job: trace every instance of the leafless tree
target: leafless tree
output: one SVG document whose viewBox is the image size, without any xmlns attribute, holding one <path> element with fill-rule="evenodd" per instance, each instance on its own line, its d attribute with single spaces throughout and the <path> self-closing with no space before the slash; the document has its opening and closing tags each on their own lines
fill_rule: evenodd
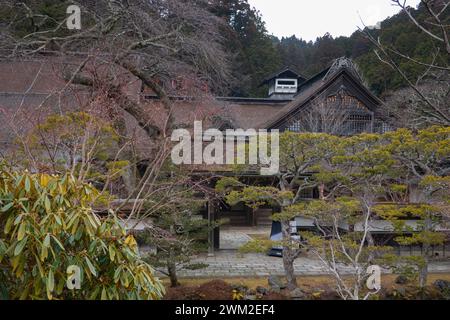
<svg viewBox="0 0 450 320">
<path fill-rule="evenodd" d="M 369 275 L 367 271 L 368 267 L 372 265 L 374 253 L 378 251 L 378 255 L 387 250 L 387 249 L 381 246 L 366 246 L 370 242 L 371 224 L 374 220 L 373 207 L 374 203 L 370 196 L 365 196 L 361 201 L 362 213 L 358 213 L 358 219 L 356 220 L 350 215 L 343 210 L 336 207 L 330 206 L 331 210 L 326 210 L 314 218 L 315 224 L 319 230 L 320 236 L 316 238 L 321 240 L 311 241 L 315 244 L 309 246 L 310 252 L 319 259 L 322 264 L 335 280 L 337 292 L 340 297 L 345 300 L 367 300 L 373 295 L 377 294 L 381 287 L 376 288 L 376 290 L 368 290 L 366 283 Z M 353 227 L 353 231 L 347 230 L 350 223 L 354 223 Z"/>
<path fill-rule="evenodd" d="M 133 116 L 150 137 L 160 134 L 167 134 L 151 124 L 150 114 L 144 110 L 116 80 L 126 71 L 138 79 L 142 85 L 141 91 L 154 94 L 161 100 L 167 114 L 171 115 L 169 94 L 177 94 L 173 87 L 173 81 L 183 75 L 196 83 L 192 87 L 208 87 L 213 89 L 222 88 L 229 78 L 227 59 L 221 44 L 222 39 L 219 33 L 220 21 L 207 11 L 207 2 L 198 1 L 195 5 L 188 1 L 169 0 L 133 1 L 79 1 L 75 3 L 81 8 L 82 29 L 70 31 L 66 29 L 66 15 L 59 20 L 41 12 L 39 3 L 32 1 L 21 2 L 2 0 L 0 4 L 10 19 L 0 34 L 0 46 L 3 58 L 33 58 L 39 55 L 62 57 L 63 62 L 78 61 L 77 66 L 63 71 L 68 85 L 81 84 L 94 90 L 101 89 L 125 112 Z M 173 119 L 168 117 L 167 131 L 173 126 Z M 96 78 L 86 72 L 90 69 L 94 69 Z M 59 9 L 64 10 L 66 4 L 60 4 Z M 116 126 L 123 127 L 123 123 Z"/>
<path fill-rule="evenodd" d="M 329 90 L 322 93 L 317 96 L 302 109 L 300 113 L 294 115 L 291 120 L 289 130 L 297 132 L 307 132 L 324 133 L 341 136 L 365 132 L 371 132 L 374 130 L 375 114 L 364 106 L 364 104 L 355 96 L 350 93 L 343 83 L 335 92 Z M 322 81 L 326 81 L 341 68 L 345 68 L 362 82 L 366 81 L 361 77 L 357 66 L 350 59 L 344 58 L 339 58 L 333 63 Z"/>
<path fill-rule="evenodd" d="M 372 116 L 368 111 L 358 107 L 357 101 L 345 94 L 345 92 L 341 92 L 327 97 L 323 94 L 318 97 L 304 110 L 301 113 L 292 123 L 292 130 L 299 132 L 318 132 L 336 135 L 345 135 L 363 132 L 370 132 L 372 129 Z M 368 117 L 368 121 L 360 121 L 360 126 L 357 128 L 352 128 L 353 118 L 356 114 Z"/>
<path fill-rule="evenodd" d="M 55 105 L 66 99 L 71 99 L 75 107 L 100 117 L 114 129 L 114 133 L 119 137 L 117 145 L 109 156 L 111 160 L 127 160 L 128 164 L 113 174 L 105 174 L 106 179 L 104 191 L 112 191 L 107 188 L 118 175 L 122 176 L 127 191 L 121 200 L 111 204 L 116 212 L 128 211 L 127 223 L 132 227 L 162 208 L 181 198 L 179 187 L 204 191 L 204 181 L 193 181 L 186 172 L 178 179 L 164 180 L 171 172 L 168 162 L 172 143 L 170 139 L 171 133 L 180 123 L 175 119 L 176 109 L 183 100 L 188 100 L 197 105 L 194 116 L 197 120 L 205 117 L 208 112 L 201 109 L 211 102 L 212 90 L 217 93 L 227 87 L 231 78 L 220 29 L 222 21 L 208 11 L 209 1 L 165 0 L 113 0 L 62 2 L 45 2 L 58 13 L 50 14 L 43 8 L 44 4 L 34 1 L 0 0 L 0 4 L 5 21 L 1 21 L 0 42 L 0 60 L 14 63 L 26 60 L 41 62 L 43 67 L 52 70 L 58 79 L 63 79 L 64 84 L 55 86 L 34 110 L 38 113 L 45 105 L 62 110 L 64 106 Z M 82 30 L 67 30 L 65 10 L 70 3 L 81 7 Z M 97 159 L 85 148 L 87 139 L 78 139 L 76 145 L 78 151 L 87 156 L 71 162 L 73 166 L 81 164 L 86 171 Z M 20 141 L 27 157 L 33 159 L 26 136 L 18 117 L 13 115 L 9 124 L 16 129 L 15 138 Z M 23 115 L 23 122 L 31 123 L 33 128 L 44 122 L 48 113 L 31 121 L 30 109 L 18 113 Z M 48 137 L 41 137 L 41 146 L 48 146 Z M 137 124 L 137 129 L 130 131 L 129 120 Z M 156 194 L 158 201 L 148 202 Z M 88 138 L 88 131 L 79 134 Z M 22 95 L 28 97 L 28 89 Z"/>
<path fill-rule="evenodd" d="M 317 101 L 307 108 L 303 113 L 297 123 L 300 128 L 302 132 L 321 132 L 338 135 L 343 133 L 343 125 L 346 120 L 349 114 L 343 109 L 338 106 L 331 106 L 327 103 Z"/>
<path fill-rule="evenodd" d="M 385 43 L 379 38 L 374 37 L 369 29 L 361 30 L 375 47 L 375 53 L 381 62 L 385 63 L 402 77 L 409 86 L 410 91 L 403 91 L 391 98 L 386 106 L 386 113 L 393 118 L 393 124 L 397 125 L 399 120 L 405 120 L 406 111 L 411 112 L 410 123 L 413 127 L 430 125 L 434 124 L 448 126 L 450 122 L 450 88 L 449 84 L 450 70 L 448 63 L 450 56 L 450 52 L 448 12 L 450 8 L 450 2 L 446 0 L 422 0 L 420 4 L 429 16 L 423 20 L 417 18 L 405 0 L 391 0 L 394 6 L 398 6 L 411 22 L 436 44 L 429 61 L 423 61 L 410 57 L 410 53 L 402 51 Z M 424 72 L 413 80 L 402 67 L 399 61 L 404 61 L 412 63 L 423 68 Z M 406 92 L 410 96 L 407 103 L 398 100 Z"/>
<path fill-rule="evenodd" d="M 167 135 L 173 126 L 170 95 L 177 95 L 181 91 L 172 83 L 180 78 L 190 81 L 190 87 L 203 90 L 223 88 L 229 79 L 227 57 L 222 47 L 222 38 L 219 32 L 221 21 L 209 12 L 207 2 L 199 1 L 194 2 L 174 0 L 128 1 L 78 1 L 74 3 L 81 8 L 82 30 L 67 30 L 65 13 L 58 19 L 43 12 L 42 5 L 35 1 L 16 1 L 0 0 L 4 16 L 10 18 L 2 27 L 0 34 L 1 59 L 32 59 L 40 57 L 57 57 L 65 63 L 72 62 L 72 66 L 60 71 L 67 81 L 66 87 L 76 84 L 82 85 L 92 91 L 101 91 L 122 110 L 133 117 L 152 139 L 158 134 Z M 154 94 L 160 99 L 168 117 L 166 126 L 154 127 L 151 112 L 147 112 L 138 99 L 134 99 L 126 86 L 122 85 L 125 72 L 140 80 L 142 93 Z M 68 4 L 55 1 L 54 6 L 64 13 Z M 120 128 L 124 124 L 115 124 Z"/>
<path fill-rule="evenodd" d="M 435 122 L 430 122 L 430 117 L 423 112 L 424 102 L 422 98 L 410 87 L 406 87 L 397 90 L 388 94 L 386 98 L 386 104 L 382 106 L 382 113 L 387 115 L 386 119 L 391 119 L 391 127 L 409 127 L 413 129 L 419 129 L 429 124 L 439 124 L 446 125 L 446 122 L 437 121 Z M 441 110 L 449 109 L 448 102 L 450 99 L 450 73 L 445 74 L 441 72 L 440 76 L 436 74 L 434 78 L 422 81 L 418 87 L 422 92 L 426 93 L 429 100 Z"/>
</svg>

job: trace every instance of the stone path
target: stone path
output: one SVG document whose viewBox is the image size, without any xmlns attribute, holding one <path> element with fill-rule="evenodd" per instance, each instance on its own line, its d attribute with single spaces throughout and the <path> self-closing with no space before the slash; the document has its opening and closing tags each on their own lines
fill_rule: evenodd
<svg viewBox="0 0 450 320">
<path fill-rule="evenodd" d="M 220 234 L 220 250 L 235 250 L 239 248 L 244 245 L 251 240 L 253 236 L 257 235 L 261 236 L 266 239 L 270 239 L 270 227 L 221 227 Z"/>
<path fill-rule="evenodd" d="M 285 275 L 281 258 L 268 256 L 264 254 L 258 254 L 254 253 L 246 254 L 241 254 L 234 250 L 222 250 L 217 252 L 212 258 L 205 255 L 200 256 L 193 260 L 192 263 L 203 263 L 208 264 L 207 268 L 196 270 L 179 270 L 179 277 L 256 277 L 266 277 L 270 275 Z M 320 275 L 327 274 L 327 272 L 318 260 L 304 256 L 297 259 L 294 264 L 296 274 L 301 275 Z M 450 260 L 443 262 L 435 262 L 430 264 L 430 272 L 437 273 L 450 272 Z M 343 266 L 341 271 L 345 272 L 349 269 Z"/>
<path fill-rule="evenodd" d="M 270 234 L 270 228 L 265 227 L 261 228 L 235 227 L 221 229 L 220 238 L 220 244 L 221 250 L 217 251 L 214 256 L 201 255 L 192 260 L 191 263 L 199 263 L 208 264 L 207 268 L 196 270 L 180 270 L 178 273 L 179 277 L 197 278 L 208 277 L 218 278 L 222 277 L 267 277 L 270 275 L 284 275 L 284 271 L 282 258 L 268 256 L 264 254 L 251 253 L 245 254 L 240 254 L 236 249 L 243 245 L 256 235 L 268 239 Z M 299 275 L 321 275 L 329 273 L 315 257 L 305 255 L 299 257 L 294 264 L 295 273 Z M 439 273 L 450 272 L 450 260 L 443 262 L 435 262 L 430 264 L 430 272 Z M 349 268 L 342 266 L 341 268 L 342 272 L 348 272 Z"/>
<path fill-rule="evenodd" d="M 237 231 L 230 231 L 226 232 L 221 232 L 220 235 L 220 248 L 224 250 L 229 250 L 236 249 L 244 245 L 248 242 L 252 240 L 252 238 L 247 234 L 243 232 Z"/>
</svg>

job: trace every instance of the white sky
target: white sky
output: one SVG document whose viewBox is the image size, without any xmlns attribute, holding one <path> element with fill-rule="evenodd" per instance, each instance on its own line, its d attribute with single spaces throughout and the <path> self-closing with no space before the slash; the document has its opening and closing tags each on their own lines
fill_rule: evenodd
<svg viewBox="0 0 450 320">
<path fill-rule="evenodd" d="M 362 26 L 360 16 L 366 25 L 374 25 L 378 22 L 399 12 L 399 8 L 392 5 L 390 0 L 249 0 L 250 4 L 260 11 L 266 24 L 268 31 L 278 37 L 295 35 L 299 38 L 309 41 L 323 35 L 328 31 L 333 37 L 342 36 L 348 36 L 357 30 L 357 26 Z M 415 8 L 420 0 L 408 0 L 407 4 Z"/>
</svg>

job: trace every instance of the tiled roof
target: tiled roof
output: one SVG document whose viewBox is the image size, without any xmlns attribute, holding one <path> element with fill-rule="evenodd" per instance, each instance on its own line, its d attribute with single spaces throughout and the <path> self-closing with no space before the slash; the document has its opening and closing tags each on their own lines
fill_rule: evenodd
<svg viewBox="0 0 450 320">
<path fill-rule="evenodd" d="M 206 97 L 202 99 L 174 99 L 171 114 L 176 125 L 187 127 L 192 126 L 194 120 L 203 120 L 207 127 L 217 127 L 222 124 L 235 129 L 247 129 L 251 128 L 260 129 L 271 128 L 284 117 L 295 111 L 327 87 L 341 71 L 346 70 L 346 64 L 340 63 L 330 76 L 332 67 L 326 69 L 299 85 L 299 91 L 292 101 L 288 100 L 282 101 L 268 99 L 242 98 L 218 98 Z M 35 114 L 37 109 L 42 108 L 49 112 L 57 112 L 76 109 L 80 101 L 80 96 L 87 96 L 88 91 L 80 86 L 71 86 L 65 90 L 63 94 L 56 96 L 50 95 L 66 87 L 63 72 L 70 67 L 77 66 L 77 61 L 63 62 L 57 58 L 43 58 L 39 60 L 21 61 L 0 61 L 0 110 L 5 112 L 0 113 L 3 123 L 7 122 L 6 114 L 18 113 L 18 109 L 33 111 Z M 166 110 L 162 107 L 161 102 L 156 99 L 149 99 L 140 93 L 140 82 L 134 78 L 121 71 L 120 76 L 127 81 L 126 92 L 141 102 L 151 115 L 153 123 L 158 126 L 163 126 L 168 115 Z M 1 126 L 2 140 L 7 140 L 12 131 Z M 137 123 L 129 116 L 127 122 L 133 128 L 137 127 Z"/>
<path fill-rule="evenodd" d="M 377 104 L 382 103 L 379 99 L 371 93 L 369 89 L 365 87 L 360 76 L 350 60 L 345 58 L 338 58 L 332 65 L 332 66 L 323 70 L 300 85 L 297 93 L 292 102 L 287 104 L 271 117 L 259 125 L 259 127 L 266 128 L 273 128 L 279 121 L 302 107 L 326 90 L 339 76 L 345 73 L 351 78 L 365 94 Z"/>
</svg>

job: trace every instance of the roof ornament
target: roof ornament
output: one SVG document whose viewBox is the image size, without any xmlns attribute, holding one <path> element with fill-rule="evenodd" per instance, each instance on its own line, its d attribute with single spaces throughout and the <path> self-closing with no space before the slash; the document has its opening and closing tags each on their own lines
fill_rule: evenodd
<svg viewBox="0 0 450 320">
<path fill-rule="evenodd" d="M 360 81 L 363 82 L 363 80 L 360 75 L 356 66 L 351 59 L 344 57 L 340 57 L 335 60 L 325 76 L 324 75 L 323 81 L 325 82 L 326 81 L 332 76 L 340 70 L 345 68 L 348 71 Z"/>
<path fill-rule="evenodd" d="M 337 93 L 338 96 L 342 99 L 346 96 L 348 95 L 346 86 L 345 85 L 341 85 Z"/>
</svg>

